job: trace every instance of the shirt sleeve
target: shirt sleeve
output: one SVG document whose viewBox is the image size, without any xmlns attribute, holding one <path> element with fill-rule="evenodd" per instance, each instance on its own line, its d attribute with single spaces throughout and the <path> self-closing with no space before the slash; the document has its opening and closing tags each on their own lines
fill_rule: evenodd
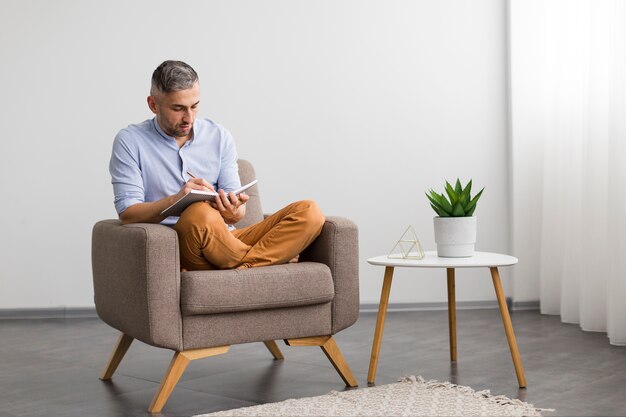
<svg viewBox="0 0 626 417">
<path fill-rule="evenodd" d="M 114 141 L 109 168 L 114 194 L 114 204 L 118 215 L 131 206 L 145 201 L 145 193 L 138 156 L 137 149 L 126 141 L 122 132 L 119 132 Z"/>
<path fill-rule="evenodd" d="M 223 139 L 221 153 L 221 167 L 217 182 L 217 186 L 227 192 L 240 188 L 241 184 L 238 169 L 238 156 L 233 138 L 228 130 L 224 129 L 223 132 Z"/>
</svg>

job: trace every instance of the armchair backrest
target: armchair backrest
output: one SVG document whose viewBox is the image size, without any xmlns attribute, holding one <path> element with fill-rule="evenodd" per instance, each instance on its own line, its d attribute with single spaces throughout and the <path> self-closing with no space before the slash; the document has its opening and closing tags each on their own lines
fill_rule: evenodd
<svg viewBox="0 0 626 417">
<path fill-rule="evenodd" d="M 263 219 L 263 212 L 261 206 L 258 183 L 246 191 L 250 198 L 246 205 L 246 216 L 239 222 L 235 226 L 238 228 L 242 228 L 253 224 Z M 239 174 L 242 186 L 256 179 L 256 175 L 252 165 L 248 160 L 238 159 L 239 170 Z"/>
</svg>

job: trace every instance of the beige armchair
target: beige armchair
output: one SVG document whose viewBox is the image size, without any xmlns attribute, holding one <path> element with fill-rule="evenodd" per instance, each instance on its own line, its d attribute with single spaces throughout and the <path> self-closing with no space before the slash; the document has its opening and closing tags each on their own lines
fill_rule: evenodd
<svg viewBox="0 0 626 417">
<path fill-rule="evenodd" d="M 101 375 L 102 380 L 110 379 L 134 338 L 153 346 L 174 350 L 173 358 L 148 410 L 154 413 L 160 412 L 190 361 L 228 352 L 230 344 L 263 342 L 276 360 L 284 357 L 275 341 L 283 339 L 288 346 L 320 346 L 346 384 L 352 387 L 357 386 L 357 382 L 332 336 L 357 321 L 359 302 L 358 258 L 358 234 L 356 225 L 345 218 L 327 217 L 322 233 L 301 255 L 298 263 L 239 270 L 227 270 L 180 272 L 178 242 L 176 232 L 169 227 L 157 224 L 121 225 L 118 220 L 103 220 L 94 225 L 92 240 L 92 264 L 96 311 L 101 319 L 122 332 Z M 247 204 L 247 215 L 237 226 L 242 227 L 263 218 L 257 186 L 249 190 L 250 200 Z M 245 184 L 256 177 L 250 162 L 239 160 L 241 182 Z"/>
</svg>

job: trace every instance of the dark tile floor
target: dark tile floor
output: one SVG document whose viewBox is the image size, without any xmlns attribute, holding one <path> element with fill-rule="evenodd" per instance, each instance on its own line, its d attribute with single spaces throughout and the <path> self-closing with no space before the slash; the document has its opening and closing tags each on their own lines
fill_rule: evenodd
<svg viewBox="0 0 626 417">
<path fill-rule="evenodd" d="M 391 383 L 402 375 L 421 375 L 427 379 L 445 380 L 524 400 L 542 408 L 556 408 L 555 413 L 545 412 L 545 416 L 626 416 L 626 348 L 610 346 L 605 334 L 583 332 L 575 325 L 561 324 L 558 317 L 544 316 L 534 311 L 513 312 L 512 317 L 528 382 L 528 389 L 519 389 L 498 310 L 460 310 L 457 315 L 458 333 L 458 363 L 450 364 L 448 349 L 447 313 L 443 311 L 399 312 L 388 314 L 376 380 L 377 384 Z M 117 332 L 96 319 L 68 319 L 64 320 L 0 320 L 0 417 L 35 416 L 85 417 L 148 416 L 146 409 L 172 356 L 171 352 L 134 342 L 110 383 L 99 381 L 98 375 L 117 337 Z M 164 408 L 162 416 L 184 416 L 306 396 L 322 395 L 331 390 L 344 390 L 344 385 L 319 348 L 309 347 L 288 347 L 280 342 L 286 360 L 274 361 L 262 343 L 233 346 L 228 354 L 192 362 Z M 337 335 L 336 339 L 361 387 L 365 388 L 376 314 L 363 312 L 357 324 Z"/>
</svg>

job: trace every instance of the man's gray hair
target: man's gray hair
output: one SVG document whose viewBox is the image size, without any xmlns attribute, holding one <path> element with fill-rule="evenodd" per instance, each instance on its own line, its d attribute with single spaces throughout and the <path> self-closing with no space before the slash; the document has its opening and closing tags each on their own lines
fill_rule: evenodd
<svg viewBox="0 0 626 417">
<path fill-rule="evenodd" d="M 150 94 L 153 96 L 157 93 L 168 93 L 192 88 L 195 83 L 198 82 L 198 76 L 195 70 L 187 64 L 181 61 L 167 60 L 158 66 L 153 73 L 152 77 Z"/>
</svg>

